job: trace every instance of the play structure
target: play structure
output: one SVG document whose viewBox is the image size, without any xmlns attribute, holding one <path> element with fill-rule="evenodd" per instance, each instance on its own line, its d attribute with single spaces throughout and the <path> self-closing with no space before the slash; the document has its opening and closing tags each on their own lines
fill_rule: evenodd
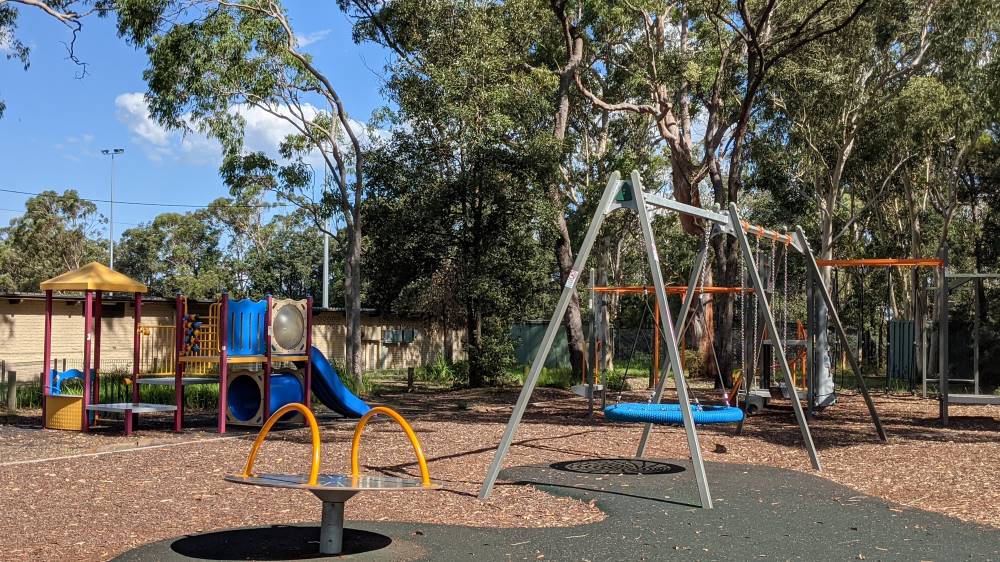
<svg viewBox="0 0 1000 562">
<path fill-rule="evenodd" d="M 351 474 L 320 474 L 320 453 L 321 441 L 318 425 L 309 407 L 299 403 L 289 403 L 276 410 L 264 424 L 252 446 L 242 473 L 225 475 L 225 480 L 235 483 L 257 486 L 311 491 L 322 503 L 319 553 L 324 554 L 338 554 L 343 550 L 344 506 L 349 499 L 360 493 L 365 493 L 433 490 L 441 487 L 431 481 L 426 462 L 419 440 L 406 420 L 392 409 L 380 406 L 371 409 L 361 417 L 355 428 L 351 449 Z M 362 432 L 369 420 L 377 414 L 387 415 L 401 426 L 413 447 L 421 475 L 421 480 L 378 476 L 360 475 L 359 455 Z M 310 470 L 308 474 L 257 474 L 252 471 L 259 449 L 274 424 L 285 415 L 293 412 L 302 415 L 311 429 L 312 446 Z"/>
<path fill-rule="evenodd" d="M 905 382 L 913 392 L 919 378 L 922 396 L 927 397 L 928 386 L 938 386 L 939 418 L 944 425 L 948 423 L 949 404 L 1000 404 L 1000 396 L 983 393 L 980 383 L 980 329 L 983 312 L 980 300 L 983 283 L 988 280 L 1000 278 L 1000 274 L 950 272 L 943 258 L 869 258 L 817 260 L 818 266 L 834 267 L 834 274 L 845 268 L 866 272 L 873 269 L 909 269 L 912 286 L 917 287 L 921 270 L 933 269 L 935 297 L 931 318 L 925 318 L 924 309 L 914 298 L 911 304 L 911 319 L 887 318 L 885 375 L 887 389 L 894 380 Z M 954 291 L 970 282 L 973 286 L 972 374 L 954 377 L 949 350 L 949 325 L 951 296 Z M 873 359 L 877 366 L 881 359 L 878 355 L 881 348 L 865 331 L 864 314 L 866 309 L 878 309 L 877 306 L 866 305 L 863 283 L 859 283 L 860 293 L 857 334 L 854 347 L 862 362 L 866 350 L 874 350 L 867 359 Z M 971 385 L 972 392 L 953 393 L 951 389 L 957 385 Z M 809 349 L 811 357 L 816 345 L 816 331 L 810 331 Z M 892 282 L 886 282 L 886 301 L 891 300 Z M 846 339 L 839 342 L 838 351 L 850 346 Z M 814 361 L 809 361 L 810 375 L 817 367 Z M 815 323 L 815 314 L 810 307 L 810 323 Z M 937 365 L 931 359 L 936 351 Z"/>
<path fill-rule="evenodd" d="M 703 275 L 711 239 L 715 236 L 733 236 L 737 241 L 746 281 L 742 285 L 753 289 L 768 338 L 782 347 L 782 332 L 778 330 L 770 301 L 747 236 L 775 241 L 801 254 L 814 286 L 829 308 L 830 322 L 846 341 L 844 329 L 808 242 L 800 227 L 791 235 L 743 222 L 734 203 L 727 211 L 701 208 L 645 192 L 638 172 L 633 171 L 629 180 L 622 180 L 617 172 L 611 175 L 568 276 L 564 279 L 562 292 L 531 366 L 518 399 L 482 485 L 479 496 L 482 500 L 488 497 L 499 474 L 563 318 L 600 229 L 607 215 L 618 210 L 630 211 L 637 215 L 659 314 L 659 322 L 668 357 L 648 403 L 615 404 L 604 411 L 609 419 L 645 424 L 636 457 L 640 458 L 644 455 L 653 424 L 678 424 L 684 427 L 702 507 L 711 508 L 713 503 L 698 440 L 696 424 L 732 423 L 742 419 L 743 411 L 723 405 L 709 408 L 690 401 L 677 336 L 682 330 L 699 285 L 705 286 Z M 698 219 L 705 225 L 705 234 L 694 263 L 677 320 L 673 321 L 667 302 L 667 294 L 652 224 L 654 213 L 674 212 Z M 788 387 L 792 405 L 812 466 L 819 471 L 821 466 L 785 353 L 775 353 L 780 373 Z M 886 436 L 853 352 L 846 350 L 848 358 L 879 438 L 885 440 Z M 675 404 L 660 404 L 669 370 L 674 373 L 677 400 Z"/>
<path fill-rule="evenodd" d="M 183 425 L 184 386 L 192 384 L 219 384 L 218 432 L 226 432 L 226 424 L 260 426 L 276 411 L 289 403 L 302 403 L 310 407 L 313 393 L 329 408 L 347 417 L 360 417 L 369 411 L 368 406 L 345 387 L 332 365 L 320 351 L 312 345 L 312 299 L 280 299 L 269 296 L 260 300 L 231 300 L 225 292 L 201 314 L 183 295 L 176 298 L 173 334 L 175 344 L 173 361 L 159 361 L 173 367 L 172 376 L 164 376 L 161 372 L 137 373 L 132 391 L 137 398 L 141 384 L 174 385 L 176 410 L 174 429 L 180 431 Z M 288 416 L 287 421 L 303 421 L 301 416 Z"/>
<path fill-rule="evenodd" d="M 140 403 L 135 395 L 133 402 L 101 404 L 100 399 L 101 333 L 103 296 L 108 292 L 133 293 L 135 305 L 135 324 L 139 326 L 142 296 L 147 290 L 146 286 L 97 262 L 92 262 L 80 268 L 40 283 L 40 288 L 45 292 L 45 306 L 43 400 L 43 422 L 45 428 L 88 432 L 98 412 L 121 413 L 124 417 L 126 434 L 131 434 L 138 413 L 175 411 L 175 406 L 169 405 Z M 53 320 L 53 295 L 55 291 L 83 293 L 84 313 L 83 358 L 82 369 L 57 370 L 52 368 Z M 67 382 L 76 379 L 82 387 L 80 394 L 70 394 L 65 386 Z M 137 331 L 132 344 L 136 367 L 139 354 L 139 336 Z"/>
<path fill-rule="evenodd" d="M 40 284 L 46 296 L 44 359 L 47 371 L 43 387 L 43 413 L 45 428 L 88 431 L 98 412 L 122 414 L 126 433 L 130 435 L 139 413 L 174 412 L 174 430 L 181 431 L 184 417 L 184 386 L 195 384 L 219 385 L 218 431 L 225 432 L 227 424 L 259 426 L 285 404 L 303 403 L 310 407 L 312 393 L 331 409 L 347 417 L 362 417 L 371 408 L 344 386 L 332 364 L 312 343 L 312 300 L 272 299 L 231 301 L 225 293 L 202 313 L 183 296 L 176 297 L 174 326 L 142 324 L 142 296 L 147 290 L 144 285 L 95 262 L 74 271 L 68 272 Z M 100 404 L 101 331 L 102 301 L 107 292 L 134 293 L 133 320 L 132 402 Z M 52 370 L 52 304 L 54 291 L 83 292 L 84 309 L 84 348 L 82 369 Z M 140 390 L 143 385 L 162 385 L 175 387 L 175 404 L 140 403 Z M 82 386 L 80 394 L 69 394 L 67 386 Z M 304 421 L 290 415 L 289 421 Z"/>
<path fill-rule="evenodd" d="M 937 380 L 941 404 L 941 421 L 947 424 L 949 404 L 983 404 L 1000 405 L 1000 395 L 983 393 L 981 388 L 980 357 L 980 336 L 982 321 L 984 315 L 981 297 L 984 281 L 1000 279 L 1000 274 L 980 273 L 952 273 L 945 269 L 939 276 L 943 282 L 938 286 L 945 287 L 945 291 L 939 291 L 938 299 L 939 313 L 938 329 L 939 347 L 939 376 Z M 952 368 L 948 351 L 949 297 L 953 291 L 970 282 L 973 284 L 973 314 L 974 322 L 972 332 L 973 352 L 971 377 L 951 377 Z M 952 384 L 972 385 L 972 393 L 953 393 L 949 390 Z M 924 377 L 923 393 L 926 397 L 928 377 Z"/>
</svg>

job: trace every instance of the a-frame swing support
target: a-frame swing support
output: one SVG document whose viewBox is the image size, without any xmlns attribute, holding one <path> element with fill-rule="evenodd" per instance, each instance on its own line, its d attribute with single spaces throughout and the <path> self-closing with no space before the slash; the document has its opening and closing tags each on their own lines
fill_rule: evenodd
<svg viewBox="0 0 1000 562">
<path fill-rule="evenodd" d="M 689 403 L 686 381 L 681 364 L 677 334 L 668 305 L 652 223 L 653 214 L 660 209 L 697 217 L 710 222 L 715 233 L 734 235 L 737 239 L 751 274 L 751 280 L 763 306 L 768 330 L 773 341 L 780 339 L 744 230 L 749 230 L 759 236 L 781 239 L 804 255 L 810 263 L 809 272 L 816 276 L 819 271 L 800 228 L 795 237 L 743 223 L 739 218 L 735 205 L 731 205 L 728 213 L 716 212 L 644 192 L 638 172 L 633 171 L 629 182 L 622 181 L 619 172 L 611 174 L 569 275 L 564 279 L 562 293 L 542 339 L 480 491 L 479 499 L 487 499 L 496 481 L 550 350 L 600 229 L 607 215 L 619 209 L 629 209 L 637 213 L 642 233 L 642 239 L 656 294 L 662 333 L 666 343 L 668 361 L 664 363 L 654 398 L 659 403 L 668 372 L 674 372 L 679 404 Z M 691 408 L 680 408 L 702 507 L 711 508 L 712 502 Z M 820 464 L 798 396 L 793 394 L 793 405 L 813 467 L 820 470 Z M 885 439 L 878 416 L 869 396 L 856 361 L 851 360 L 852 366 L 880 437 Z M 707 246 L 702 246 L 688 285 L 696 284 L 707 256 Z M 689 285 L 677 323 L 682 327 L 695 291 Z M 782 374 L 790 387 L 794 389 L 787 360 L 781 355 Z M 652 426 L 646 424 L 637 456 L 643 455 Z M 830 298 L 820 276 L 817 282 L 826 299 Z M 831 313 L 831 320 L 839 331 L 843 330 L 836 315 Z"/>
</svg>

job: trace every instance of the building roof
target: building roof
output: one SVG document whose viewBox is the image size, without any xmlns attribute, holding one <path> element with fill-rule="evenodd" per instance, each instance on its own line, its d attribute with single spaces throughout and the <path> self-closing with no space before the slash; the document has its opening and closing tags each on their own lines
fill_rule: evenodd
<svg viewBox="0 0 1000 562">
<path fill-rule="evenodd" d="M 148 289 L 145 285 L 109 268 L 97 262 L 92 262 L 78 269 L 64 273 L 41 283 L 39 288 L 44 291 L 110 291 L 140 293 L 146 293 Z"/>
</svg>

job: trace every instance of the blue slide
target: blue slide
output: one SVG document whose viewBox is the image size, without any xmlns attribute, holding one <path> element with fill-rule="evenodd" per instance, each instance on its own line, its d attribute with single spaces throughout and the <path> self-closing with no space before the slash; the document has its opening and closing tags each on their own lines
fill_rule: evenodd
<svg viewBox="0 0 1000 562">
<path fill-rule="evenodd" d="M 312 390 L 316 397 L 326 406 L 332 410 L 346 417 L 357 418 L 361 417 L 371 409 L 369 405 L 351 392 L 342 382 L 338 374 L 332 365 L 320 350 L 313 346 L 310 350 L 310 359 L 312 363 Z"/>
</svg>

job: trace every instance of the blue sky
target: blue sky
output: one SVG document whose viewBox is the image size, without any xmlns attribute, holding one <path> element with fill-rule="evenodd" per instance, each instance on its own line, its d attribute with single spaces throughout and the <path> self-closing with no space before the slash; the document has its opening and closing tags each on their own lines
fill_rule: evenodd
<svg viewBox="0 0 1000 562">
<path fill-rule="evenodd" d="M 208 140 L 197 136 L 184 138 L 178 133 L 163 130 L 148 119 L 142 97 L 146 89 L 141 75 L 147 64 L 146 56 L 117 39 L 112 20 L 87 20 L 76 44 L 76 55 L 88 64 L 86 77 L 77 79 L 79 68 L 66 58 L 65 42 L 70 33 L 55 21 L 29 9 L 22 9 L 17 36 L 32 48 L 30 68 L 25 72 L 17 61 L 6 61 L 0 52 L 0 95 L 8 105 L 0 126 L 0 188 L 32 192 L 73 188 L 86 198 L 109 199 L 110 163 L 99 151 L 104 148 L 125 148 L 125 154 L 116 159 L 115 200 L 202 205 L 228 193 L 218 176 L 219 150 Z M 385 103 L 380 93 L 380 75 L 389 54 L 376 45 L 352 43 L 350 20 L 336 8 L 335 2 L 287 1 L 293 25 L 301 43 L 333 81 L 354 120 L 367 121 L 373 111 Z M 272 151 L 284 130 L 274 119 L 251 118 L 248 142 L 252 148 Z M 115 234 L 166 211 L 184 210 L 115 204 Z M 21 211 L 28 196 L 0 192 L 0 224 L 4 225 Z M 99 203 L 101 214 L 108 215 L 108 203 Z"/>
</svg>

